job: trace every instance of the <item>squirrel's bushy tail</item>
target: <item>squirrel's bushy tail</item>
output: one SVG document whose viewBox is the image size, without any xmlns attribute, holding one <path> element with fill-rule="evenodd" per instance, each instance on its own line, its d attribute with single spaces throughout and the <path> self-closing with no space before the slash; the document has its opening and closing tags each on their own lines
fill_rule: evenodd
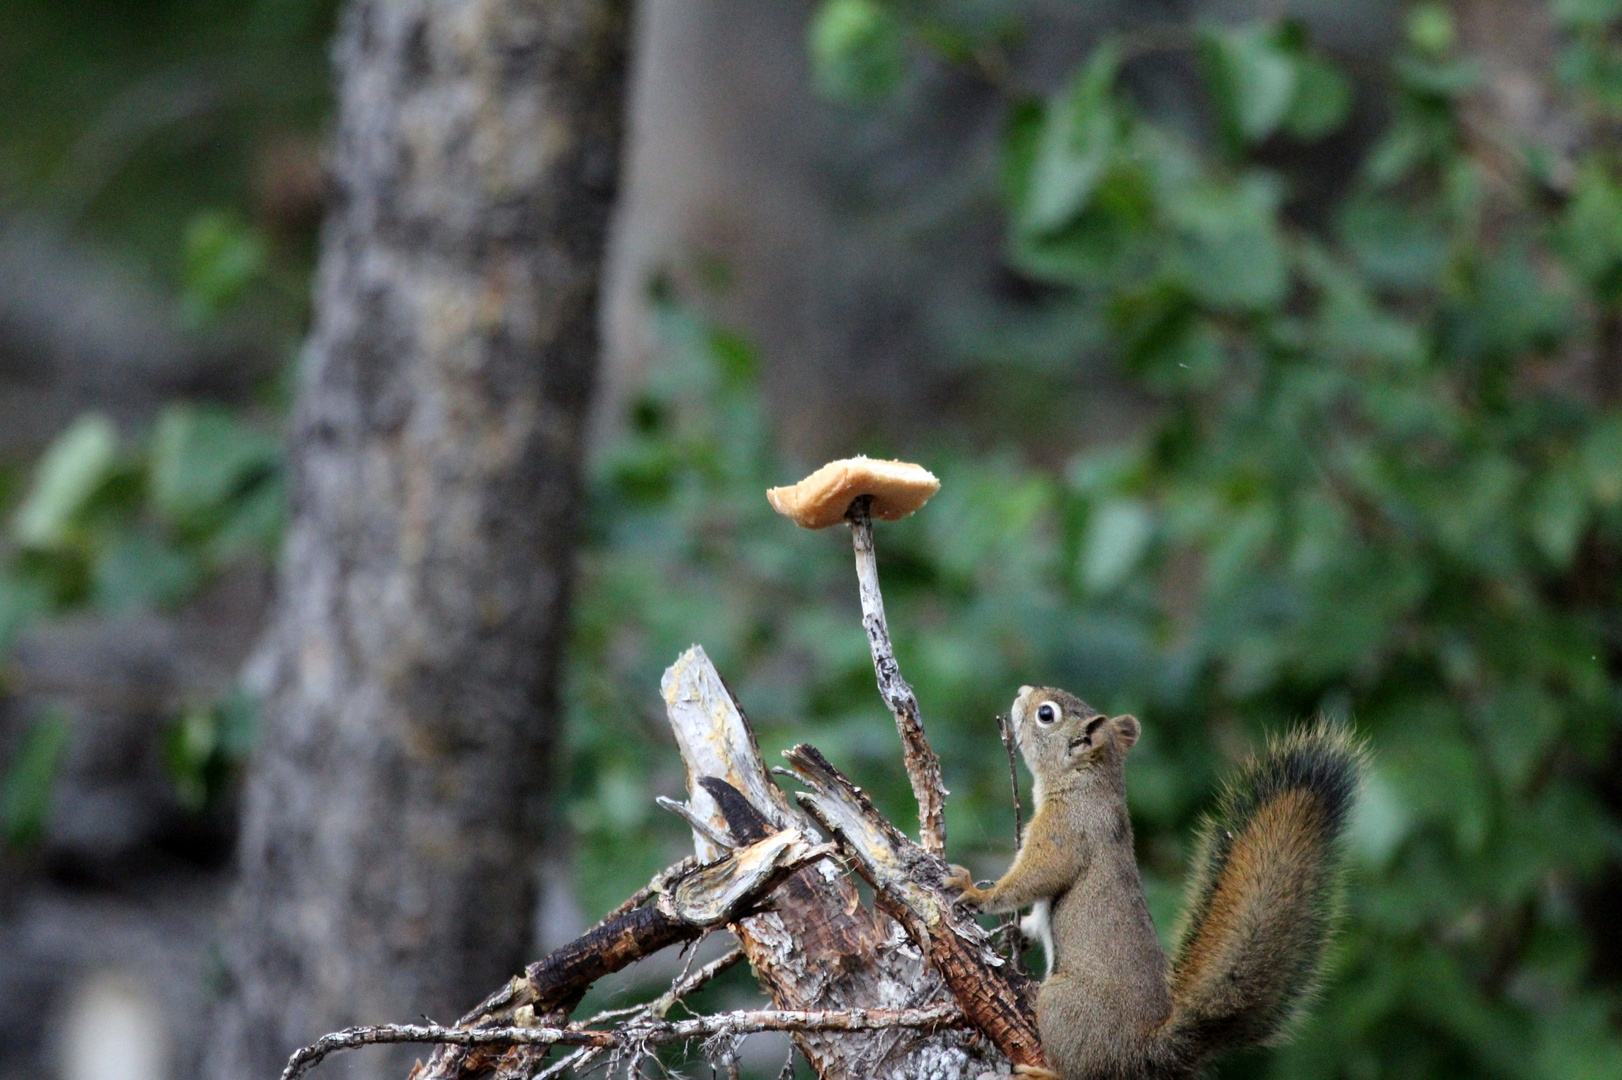
<svg viewBox="0 0 1622 1080">
<path fill-rule="evenodd" d="M 1274 741 L 1229 784 L 1216 809 L 1202 824 L 1198 856 L 1172 969 L 1173 1013 L 1164 1031 L 1169 1054 L 1191 1064 L 1221 1049 L 1262 1042 L 1280 1036 L 1315 988 L 1326 944 L 1337 916 L 1340 843 L 1364 765 L 1364 751 L 1344 728 L 1324 722 Z"/>
</svg>

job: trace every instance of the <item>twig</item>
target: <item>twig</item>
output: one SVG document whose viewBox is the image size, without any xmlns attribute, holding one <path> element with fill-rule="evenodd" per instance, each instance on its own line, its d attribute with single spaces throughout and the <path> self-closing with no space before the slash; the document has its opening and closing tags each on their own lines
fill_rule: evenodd
<svg viewBox="0 0 1622 1080">
<path fill-rule="evenodd" d="M 671 1007 L 688 995 L 695 992 L 745 958 L 743 948 L 735 946 L 725 954 L 711 961 L 692 974 L 685 977 L 658 998 L 646 1005 L 649 1015 L 663 1018 Z"/>
<path fill-rule="evenodd" d="M 570 1029 L 584 1029 L 604 1021 L 637 1014 L 661 1018 L 682 998 L 698 990 L 743 959 L 745 955 L 741 947 L 735 947 L 725 954 L 707 964 L 691 975 L 684 974 L 659 998 L 632 1006 L 602 1011 L 584 1021 L 570 1024 Z"/>
<path fill-rule="evenodd" d="M 968 1026 L 962 1010 L 954 1004 L 944 1003 L 926 1008 L 901 1010 L 748 1010 L 677 1021 L 643 1021 L 610 1031 L 541 1027 L 513 1027 L 470 1029 L 448 1028 L 437 1025 L 385 1025 L 356 1027 L 330 1034 L 292 1054 L 280 1080 L 297 1080 L 330 1054 L 369 1045 L 400 1043 L 428 1043 L 470 1046 L 562 1045 L 621 1049 L 665 1045 L 718 1036 L 740 1036 L 769 1031 L 863 1031 L 896 1028 L 935 1028 Z"/>
<path fill-rule="evenodd" d="M 1000 713 L 997 717 L 998 730 L 1008 758 L 1015 827 L 1015 848 L 1017 852 L 1023 837 L 1022 807 L 1020 798 L 1016 764 L 1016 755 L 1010 718 Z M 1009 942 L 1011 963 L 1015 971 L 1023 973 L 1023 942 L 1019 925 L 1019 916 L 1016 911 L 1004 917 L 1001 932 Z"/>
<path fill-rule="evenodd" d="M 921 846 L 930 853 L 941 857 L 945 851 L 944 788 L 939 760 L 926 739 L 915 693 L 900 673 L 888 631 L 878 578 L 870 510 L 871 495 L 855 499 L 847 513 L 852 535 L 863 620 L 872 655 L 880 694 L 895 718 L 903 746 L 905 768 L 919 808 Z"/>
<path fill-rule="evenodd" d="M 687 804 L 664 796 L 657 796 L 655 800 L 657 805 L 683 819 L 693 830 L 701 835 L 719 850 L 728 850 L 738 847 L 737 843 L 712 826 L 705 818 Z"/>
<path fill-rule="evenodd" d="M 588 1065 L 603 1053 L 601 1047 L 585 1047 L 577 1050 L 567 1055 L 536 1075 L 532 1080 L 552 1080 L 571 1067 Z"/>
<path fill-rule="evenodd" d="M 1015 843 L 1017 848 L 1023 837 L 1022 807 L 1017 776 L 1015 744 L 1013 740 L 1012 729 L 1009 719 L 1006 715 L 997 715 L 997 722 L 1000 735 L 1008 758 L 1015 827 Z"/>
</svg>

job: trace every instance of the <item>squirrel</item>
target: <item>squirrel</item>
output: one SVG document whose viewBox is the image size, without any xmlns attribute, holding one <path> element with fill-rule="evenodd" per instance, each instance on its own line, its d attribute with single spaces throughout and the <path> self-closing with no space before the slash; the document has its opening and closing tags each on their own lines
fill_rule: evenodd
<svg viewBox="0 0 1622 1080">
<path fill-rule="evenodd" d="M 1230 783 L 1213 814 L 1204 821 L 1178 943 L 1170 962 L 1159 944 L 1143 892 L 1125 798 L 1124 761 L 1142 731 L 1135 716 L 1107 717 L 1067 691 L 1025 685 L 1010 710 L 1015 738 L 1034 780 L 1035 811 L 1008 872 L 990 888 L 978 888 L 966 870 L 953 865 L 943 885 L 980 912 L 998 913 L 1033 907 L 1020 929 L 1044 944 L 1048 968 L 1035 1002 L 1039 1037 L 1051 1070 L 1019 1065 L 1015 1073 L 1038 1080 L 1184 1080 L 1195 1076 L 1202 1062 L 1220 1050 L 1279 1039 L 1315 991 L 1324 950 L 1336 918 L 1341 840 L 1364 765 L 1365 752 L 1344 729 L 1324 722 L 1273 742 Z"/>
</svg>

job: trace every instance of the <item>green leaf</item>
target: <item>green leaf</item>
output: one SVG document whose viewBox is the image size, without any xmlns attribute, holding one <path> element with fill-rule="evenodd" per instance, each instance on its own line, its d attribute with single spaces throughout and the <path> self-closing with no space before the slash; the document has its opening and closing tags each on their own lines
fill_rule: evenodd
<svg viewBox="0 0 1622 1080">
<path fill-rule="evenodd" d="M 1102 44 L 1068 88 L 1048 104 L 1034 155 L 1021 218 L 1022 228 L 1038 234 L 1050 233 L 1072 222 L 1085 208 L 1108 169 L 1117 146 L 1120 123 L 1113 99 L 1114 82 L 1120 63 L 1120 49 L 1113 41 Z"/>
<path fill-rule="evenodd" d="M 1390 198 L 1361 197 L 1349 201 L 1342 210 L 1337 221 L 1337 230 L 1359 265 L 1375 284 L 1391 288 L 1416 289 L 1433 283 L 1443 272 L 1448 254 L 1447 237 L 1434 217 L 1403 201 Z"/>
<path fill-rule="evenodd" d="M 1196 299 L 1217 310 L 1257 310 L 1280 303 L 1289 287 L 1288 261 L 1276 221 L 1279 199 L 1278 185 L 1261 174 L 1252 173 L 1229 185 L 1202 184 L 1181 192 L 1166 203 L 1167 218 L 1177 227 L 1182 242 L 1170 253 L 1170 271 Z"/>
<path fill-rule="evenodd" d="M 1003 198 L 1009 208 L 1016 211 L 1028 202 L 1031 179 L 1038 152 L 1041 145 L 1046 105 L 1038 99 L 1026 97 L 1014 102 L 1009 107 L 1003 138 L 1001 177 Z"/>
<path fill-rule="evenodd" d="M 1554 0 L 1551 7 L 1555 17 L 1568 26 L 1582 26 L 1603 27 L 1615 21 L 1622 13 L 1622 0 Z"/>
<path fill-rule="evenodd" d="M 1554 469 L 1539 479 L 1529 510 L 1529 529 L 1534 542 L 1543 555 L 1560 570 L 1569 567 L 1587 524 L 1589 511 L 1585 478 L 1577 468 L 1563 465 Z"/>
<path fill-rule="evenodd" d="M 1123 582 L 1138 565 L 1153 536 L 1154 520 L 1149 508 L 1140 501 L 1131 499 L 1110 499 L 1099 504 L 1092 512 L 1082 556 L 1081 573 L 1083 584 L 1091 591 L 1097 593 L 1108 592 Z"/>
<path fill-rule="evenodd" d="M 1234 147 L 1263 141 L 1283 123 L 1295 97 L 1300 72 L 1296 60 L 1283 40 L 1279 26 L 1260 23 L 1238 28 L 1209 29 L 1202 33 L 1200 43 L 1208 87 L 1226 136 Z"/>
<path fill-rule="evenodd" d="M 0 575 L 0 655 L 5 653 L 20 630 L 50 611 L 52 597 L 44 584 L 31 578 L 12 574 Z"/>
<path fill-rule="evenodd" d="M 207 769 L 218 747 L 219 739 L 217 717 L 213 709 L 200 705 L 193 705 L 182 712 L 168 731 L 164 746 L 164 755 L 170 778 L 183 805 L 194 812 L 202 810 L 206 804 L 209 791 Z"/>
<path fill-rule="evenodd" d="M 1359 790 L 1348 831 L 1348 838 L 1352 847 L 1366 863 L 1378 867 L 1386 866 L 1412 827 L 1411 816 L 1396 787 L 1378 767 L 1370 767 Z"/>
<path fill-rule="evenodd" d="M 1409 43 L 1420 52 L 1435 56 L 1441 56 L 1451 51 L 1456 39 L 1456 30 L 1452 14 L 1446 7 L 1435 3 L 1423 3 L 1414 6 L 1407 14 L 1405 29 Z"/>
<path fill-rule="evenodd" d="M 1622 416 L 1612 415 L 1595 424 L 1589 433 L 1583 448 L 1583 463 L 1592 496 L 1600 506 L 1613 508 L 1622 503 Z"/>
<path fill-rule="evenodd" d="M 92 599 L 104 611 L 118 612 L 171 606 L 178 603 L 193 591 L 201 578 L 201 569 L 193 559 L 144 530 L 120 530 L 95 561 L 92 570 Z"/>
<path fill-rule="evenodd" d="M 1572 266 L 1586 281 L 1602 301 L 1613 302 L 1622 298 L 1622 189 L 1603 168 L 1589 167 L 1579 174 L 1575 192 L 1563 221 L 1559 223 L 1557 237 L 1561 249 Z"/>
<path fill-rule="evenodd" d="M 1305 141 L 1317 141 L 1341 128 L 1349 115 L 1353 101 L 1352 84 L 1339 70 L 1317 57 L 1306 55 L 1298 59 L 1298 83 L 1288 111 L 1283 120 L 1284 127 L 1292 136 Z"/>
<path fill-rule="evenodd" d="M 43 550 L 58 550 L 66 544 L 75 518 L 85 510 L 101 486 L 116 470 L 118 451 L 118 433 L 111 420 L 99 413 L 87 413 L 77 420 L 51 444 L 36 467 L 32 488 L 13 520 L 12 534 L 21 546 Z"/>
<path fill-rule="evenodd" d="M 159 514 L 181 529 L 201 530 L 223 519 L 230 503 L 279 469 L 280 447 L 275 441 L 234 418 L 229 412 L 216 407 L 181 404 L 166 407 L 155 426 L 150 456 L 151 499 Z"/>
<path fill-rule="evenodd" d="M 268 246 L 262 235 L 231 212 L 210 210 L 195 215 L 185 227 L 182 252 L 182 317 L 191 326 L 206 324 L 243 295 L 248 288 L 262 276 L 268 261 Z"/>
<path fill-rule="evenodd" d="M 9 764 L 0 780 L 0 834 L 13 847 L 31 846 L 42 840 L 48 820 L 52 788 L 68 738 L 69 726 L 67 716 L 58 709 L 50 709 L 37 719 L 23 738 L 16 758 Z"/>
<path fill-rule="evenodd" d="M 208 539 L 204 547 L 204 562 L 216 567 L 229 565 L 250 551 L 273 552 L 280 537 L 286 516 L 286 494 L 284 479 L 279 474 L 254 485 L 241 497 L 233 501 L 230 512 Z"/>
<path fill-rule="evenodd" d="M 819 92 L 833 101 L 855 104 L 879 102 L 892 95 L 906 75 L 905 29 L 899 17 L 886 5 L 872 0 L 826 0 L 814 15 L 808 32 L 814 82 Z"/>
<path fill-rule="evenodd" d="M 1109 170 L 1092 194 L 1089 206 L 1067 225 L 1053 233 L 1041 234 L 1022 228 L 1015 230 L 1012 254 L 1021 271 L 1036 279 L 1069 286 L 1103 284 L 1126 288 L 1152 268 L 1152 256 L 1164 240 L 1153 228 L 1153 192 L 1139 169 L 1124 167 Z"/>
<path fill-rule="evenodd" d="M 1559 81 L 1582 90 L 1612 116 L 1622 110 L 1622 59 L 1613 43 L 1604 35 L 1584 35 L 1566 45 L 1557 58 L 1556 69 Z"/>
</svg>

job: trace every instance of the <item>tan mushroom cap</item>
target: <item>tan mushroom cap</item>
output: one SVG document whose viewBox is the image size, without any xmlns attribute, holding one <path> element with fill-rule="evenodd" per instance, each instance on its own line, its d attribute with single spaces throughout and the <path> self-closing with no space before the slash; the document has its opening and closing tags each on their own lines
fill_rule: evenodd
<svg viewBox="0 0 1622 1080">
<path fill-rule="evenodd" d="M 871 513 L 876 519 L 895 520 L 910 515 L 939 490 L 940 482 L 932 473 L 917 464 L 859 457 L 831 461 L 794 485 L 770 489 L 766 495 L 774 509 L 806 528 L 821 529 L 841 522 L 853 501 L 863 495 L 872 496 Z"/>
</svg>

